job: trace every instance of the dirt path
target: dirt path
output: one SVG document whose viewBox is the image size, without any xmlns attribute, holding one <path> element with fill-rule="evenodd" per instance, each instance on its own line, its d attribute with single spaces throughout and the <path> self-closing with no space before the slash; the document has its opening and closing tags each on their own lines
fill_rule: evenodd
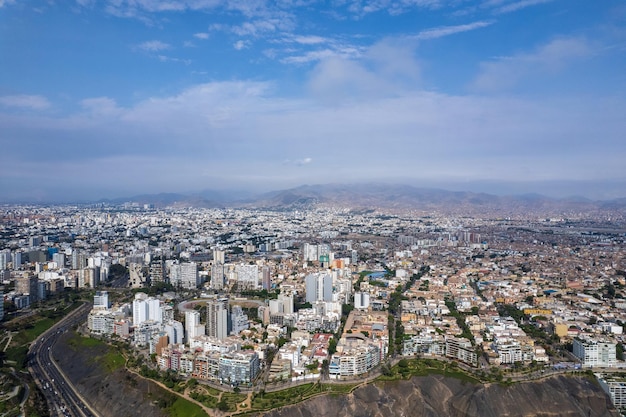
<svg viewBox="0 0 626 417">
<path fill-rule="evenodd" d="M 180 393 L 173 390 L 169 388 L 165 385 L 159 381 L 149 378 L 143 376 L 137 372 L 126 367 L 126 371 L 127 371 L 133 374 L 138 377 L 146 380 L 152 382 L 165 390 L 175 395 L 182 397 L 188 401 L 197 405 L 203 409 L 209 416 L 214 417 L 223 417 L 229 415 L 218 410 L 210 408 L 199 402 L 190 397 L 186 392 Z"/>
</svg>

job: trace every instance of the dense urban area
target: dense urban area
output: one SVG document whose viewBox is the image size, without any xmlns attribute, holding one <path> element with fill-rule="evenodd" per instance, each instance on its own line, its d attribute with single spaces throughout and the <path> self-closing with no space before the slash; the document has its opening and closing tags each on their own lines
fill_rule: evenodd
<svg viewBox="0 0 626 417">
<path fill-rule="evenodd" d="M 618 213 L 571 213 L 553 218 L 531 213 L 511 217 L 445 216 L 429 212 L 322 207 L 296 210 L 157 208 L 149 204 L 126 203 L 77 206 L 0 206 L 0 274 L 4 304 L 0 302 L 2 369 L 0 416 L 48 408 L 51 415 L 98 415 L 65 378 L 49 352 L 55 336 L 76 329 L 84 340 L 102 340 L 122 353 L 124 366 L 181 394 L 194 403 L 226 414 L 273 407 L 263 401 L 263 393 L 300 386 L 340 386 L 375 378 L 401 378 L 412 374 L 414 363 L 429 363 L 435 372 L 439 363 L 470 379 L 508 384 L 561 372 L 593 374 L 618 409 L 626 409 L 626 364 L 624 354 L 626 311 L 626 220 Z M 229 402 L 206 394 L 219 390 L 258 402 Z M 58 322 L 71 311 L 76 323 Z M 36 384 L 29 384 L 28 371 Z"/>
</svg>

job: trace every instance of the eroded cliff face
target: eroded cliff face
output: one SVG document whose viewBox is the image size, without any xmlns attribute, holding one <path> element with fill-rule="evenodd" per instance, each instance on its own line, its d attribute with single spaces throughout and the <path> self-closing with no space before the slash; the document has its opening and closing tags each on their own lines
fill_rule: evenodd
<svg viewBox="0 0 626 417">
<path fill-rule="evenodd" d="M 417 377 L 410 380 L 371 384 L 355 390 L 352 394 L 344 396 L 325 396 L 314 398 L 297 405 L 282 408 L 265 414 L 274 417 L 385 417 L 392 416 L 439 417 L 443 416 L 456 417 L 498 417 L 515 416 L 550 417 L 554 416 L 569 417 L 615 417 L 619 416 L 612 406 L 609 399 L 597 384 L 585 378 L 576 378 L 563 376 L 553 377 L 540 382 L 520 383 L 507 387 L 496 384 L 485 385 L 464 383 L 455 379 L 438 376 Z"/>
<path fill-rule="evenodd" d="M 348 395 L 329 395 L 317 397 L 299 404 L 263 413 L 266 417 L 381 417 L 398 416 L 411 417 L 508 417 L 550 417 L 554 416 L 571 417 L 618 417 L 607 396 L 596 383 L 588 379 L 563 376 L 552 377 L 539 382 L 517 383 L 507 387 L 496 384 L 485 385 L 465 383 L 459 380 L 438 375 L 416 377 L 410 380 L 371 384 L 360 388 Z M 144 415 L 158 417 L 167 414 L 155 404 L 161 399 L 170 395 L 152 382 L 139 378 L 123 369 L 109 371 L 98 362 L 97 358 L 106 354 L 106 349 L 102 347 L 83 349 L 72 348 L 67 342 L 71 335 L 65 334 L 54 348 L 54 354 L 59 364 L 80 391 L 103 417 L 120 417 Z"/>
<path fill-rule="evenodd" d="M 53 349 L 54 355 L 59 365 L 78 390 L 89 402 L 94 409 L 103 417 L 133 417 L 138 416 L 167 417 L 165 413 L 156 404 L 157 400 L 167 394 L 155 384 L 142 378 L 136 376 L 122 368 L 111 371 L 107 370 L 97 359 L 107 353 L 107 347 L 74 348 L 67 341 L 74 336 L 70 331 L 62 336 Z"/>
</svg>

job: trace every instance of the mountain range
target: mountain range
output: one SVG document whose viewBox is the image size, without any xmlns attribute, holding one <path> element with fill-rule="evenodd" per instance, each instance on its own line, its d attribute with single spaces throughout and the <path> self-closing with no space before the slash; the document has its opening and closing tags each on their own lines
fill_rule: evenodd
<svg viewBox="0 0 626 417">
<path fill-rule="evenodd" d="M 429 212 L 433 211 L 474 214 L 478 212 L 522 213 L 527 212 L 551 214 L 579 212 L 626 212 L 626 198 L 607 200 L 593 200 L 582 197 L 553 198 L 538 194 L 500 195 L 463 191 L 453 191 L 431 188 L 419 188 L 408 185 L 375 183 L 343 184 L 333 184 L 303 185 L 298 187 L 259 194 L 247 192 L 233 192 L 206 190 L 193 194 L 164 193 L 139 195 L 134 197 L 98 201 L 102 203 L 119 204 L 126 202 L 141 204 L 150 204 L 156 207 L 188 207 L 221 208 L 229 207 L 256 208 L 279 210 L 303 210 L 319 207 L 343 207 L 355 210 L 362 209 L 411 210 Z"/>
</svg>

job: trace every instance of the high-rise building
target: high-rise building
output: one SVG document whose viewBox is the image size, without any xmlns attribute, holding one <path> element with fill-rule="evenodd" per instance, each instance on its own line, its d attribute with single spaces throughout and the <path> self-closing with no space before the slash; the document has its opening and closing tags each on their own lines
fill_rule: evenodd
<svg viewBox="0 0 626 417">
<path fill-rule="evenodd" d="M 110 307 L 109 303 L 108 292 L 104 291 L 97 291 L 94 297 L 94 302 L 93 307 L 96 308 L 103 309 L 107 309 Z"/>
<path fill-rule="evenodd" d="M 2 291 L 0 291 L 0 321 L 2 321 L 4 317 L 4 295 Z"/>
<path fill-rule="evenodd" d="M 211 272 L 210 288 L 218 291 L 224 289 L 224 267 L 223 263 L 217 262 L 212 265 Z"/>
<path fill-rule="evenodd" d="M 133 302 L 133 324 L 135 327 L 146 321 L 152 321 L 160 323 L 162 322 L 162 311 L 159 300 L 148 296 L 144 293 L 137 293 Z"/>
<path fill-rule="evenodd" d="M 28 294 L 30 297 L 30 302 L 37 301 L 38 289 L 38 277 L 27 272 L 24 272 L 21 276 L 16 279 L 15 291 L 19 294 Z"/>
<path fill-rule="evenodd" d="M 225 252 L 222 250 L 215 249 L 213 252 L 213 259 L 214 263 L 219 263 L 224 264 L 225 262 Z"/>
<path fill-rule="evenodd" d="M 237 275 L 237 282 L 240 289 L 259 289 L 259 270 L 257 265 L 253 264 L 239 264 L 235 266 L 235 270 Z"/>
<path fill-rule="evenodd" d="M 233 384 L 246 383 L 252 382 L 260 370 L 260 361 L 257 353 L 248 351 L 237 351 L 239 352 L 228 353 L 220 356 L 219 361 L 219 377 L 222 381 Z"/>
<path fill-rule="evenodd" d="M 85 287 L 94 288 L 99 285 L 100 275 L 100 267 L 94 267 L 92 268 L 83 268 L 78 271 L 78 287 L 81 288 L 87 288 Z"/>
<path fill-rule="evenodd" d="M 229 334 L 229 321 L 228 298 L 220 298 L 216 299 L 210 300 L 207 303 L 207 311 L 206 334 L 209 336 L 215 337 L 221 340 L 225 339 Z"/>
<path fill-rule="evenodd" d="M 65 254 L 63 253 L 57 253 L 59 252 L 52 254 L 52 261 L 57 264 L 57 268 L 64 268 L 65 266 Z"/>
<path fill-rule="evenodd" d="M 240 332 L 249 328 L 249 320 L 247 315 L 243 313 L 241 306 L 233 305 L 231 309 L 231 317 L 232 327 L 231 334 L 238 335 Z"/>
<path fill-rule="evenodd" d="M 263 266 L 262 271 L 262 289 L 269 291 L 271 288 L 271 280 L 270 267 L 268 266 Z"/>
<path fill-rule="evenodd" d="M 369 308 L 370 304 L 370 297 L 369 293 L 361 292 L 356 292 L 354 296 L 354 307 L 357 309 L 365 309 Z"/>
<path fill-rule="evenodd" d="M 13 262 L 12 261 L 11 251 L 7 249 L 0 251 L 0 270 L 4 270 L 9 268 L 9 263 Z"/>
<path fill-rule="evenodd" d="M 153 285 L 156 283 L 167 283 L 167 276 L 166 272 L 165 263 L 162 259 L 156 259 L 158 260 L 153 260 L 150 264 L 149 272 L 151 285 Z"/>
<path fill-rule="evenodd" d="M 72 269 L 76 269 L 74 270 L 81 269 L 87 267 L 88 262 L 88 258 L 86 254 L 75 249 L 74 249 L 72 253 L 71 264 Z"/>
<path fill-rule="evenodd" d="M 187 342 L 194 338 L 205 334 L 205 327 L 200 324 L 200 312 L 196 311 L 185 311 L 185 327 Z"/>
<path fill-rule="evenodd" d="M 333 285 L 332 275 L 323 273 L 317 273 L 313 274 L 306 275 L 305 281 L 306 301 L 310 303 L 314 303 L 317 301 L 332 301 Z"/>
<path fill-rule="evenodd" d="M 578 337 L 573 339 L 573 354 L 581 360 L 583 367 L 611 367 L 615 366 L 617 362 L 616 355 L 616 343 L 607 339 L 597 339 L 589 337 Z"/>
<path fill-rule="evenodd" d="M 20 252 L 14 252 L 12 255 L 13 265 L 13 269 L 15 270 L 19 269 L 22 265 L 22 253 Z"/>
<path fill-rule="evenodd" d="M 200 284 L 200 278 L 198 272 L 197 265 L 194 261 L 189 263 L 173 264 L 170 269 L 170 282 L 172 285 L 186 289 L 196 289 Z"/>
<path fill-rule="evenodd" d="M 170 320 L 164 325 L 164 329 L 165 333 L 167 333 L 170 344 L 182 344 L 184 339 L 184 334 L 183 327 L 182 323 L 174 320 Z"/>
</svg>

